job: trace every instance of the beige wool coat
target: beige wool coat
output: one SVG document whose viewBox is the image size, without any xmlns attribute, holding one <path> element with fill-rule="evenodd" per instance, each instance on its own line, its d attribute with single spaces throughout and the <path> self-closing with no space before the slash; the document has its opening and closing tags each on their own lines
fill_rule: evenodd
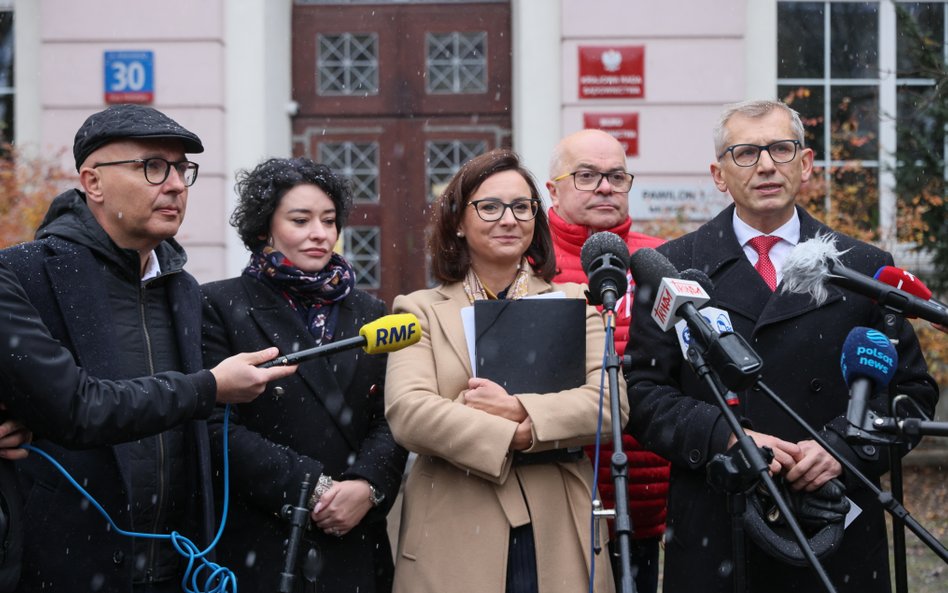
<svg viewBox="0 0 948 593">
<path fill-rule="evenodd" d="M 460 282 L 396 298 L 393 312 L 417 315 L 423 334 L 419 343 L 389 355 L 385 393 L 386 416 L 397 442 L 419 455 L 406 481 L 396 562 L 395 593 L 504 593 L 510 528 L 532 523 L 536 539 L 539 593 L 574 593 L 587 591 L 590 569 L 592 464 L 585 456 L 576 462 L 512 466 L 509 448 L 517 423 L 463 405 L 459 399 L 472 372 L 460 311 L 469 304 Z M 533 421 L 533 444 L 528 453 L 594 443 L 597 426 L 602 362 L 605 334 L 601 317 L 594 307 L 586 307 L 586 384 L 582 387 L 548 394 L 516 394 Z M 606 543 L 609 531 L 604 520 L 600 520 L 599 538 L 603 550 L 596 558 L 596 592 L 611 593 L 614 589 Z M 531 275 L 529 294 L 563 291 L 568 298 L 584 298 L 581 284 L 552 284 Z M 605 389 L 603 438 L 611 437 L 608 385 Z M 627 398 L 621 397 L 622 423 L 626 422 L 628 410 Z M 619 393 L 625 395 L 625 383 L 620 374 Z"/>
</svg>

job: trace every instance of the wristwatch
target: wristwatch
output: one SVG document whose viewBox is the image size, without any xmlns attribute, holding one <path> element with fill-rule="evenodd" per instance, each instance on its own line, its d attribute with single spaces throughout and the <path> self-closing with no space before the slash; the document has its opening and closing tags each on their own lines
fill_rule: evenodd
<svg viewBox="0 0 948 593">
<path fill-rule="evenodd" d="M 374 485 L 367 481 L 368 486 L 370 492 L 369 499 L 373 506 L 379 506 L 383 502 L 385 498 L 385 494 L 378 490 Z"/>
</svg>

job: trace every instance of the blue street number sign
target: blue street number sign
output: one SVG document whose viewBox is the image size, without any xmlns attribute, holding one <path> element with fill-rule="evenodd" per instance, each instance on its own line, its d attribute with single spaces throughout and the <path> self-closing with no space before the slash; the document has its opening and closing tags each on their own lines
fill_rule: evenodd
<svg viewBox="0 0 948 593">
<path fill-rule="evenodd" d="M 154 60 L 152 51 L 137 50 L 139 51 L 104 51 L 104 86 L 105 102 L 109 104 L 120 103 L 152 103 L 154 99 Z"/>
</svg>

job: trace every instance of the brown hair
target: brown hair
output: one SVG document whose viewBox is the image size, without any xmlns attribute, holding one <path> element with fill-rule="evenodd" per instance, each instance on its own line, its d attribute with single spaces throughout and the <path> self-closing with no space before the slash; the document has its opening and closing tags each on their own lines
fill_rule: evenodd
<svg viewBox="0 0 948 593">
<path fill-rule="evenodd" d="M 533 176 L 522 164 L 519 156 L 511 150 L 502 148 L 492 150 L 476 157 L 464 164 L 451 180 L 433 207 L 433 215 L 428 232 L 428 253 L 431 259 L 432 276 L 442 282 L 460 282 L 469 270 L 471 263 L 467 241 L 457 235 L 469 200 L 487 178 L 497 173 L 510 170 L 517 171 L 525 180 L 530 188 L 532 198 L 540 199 L 539 191 Z M 545 212 L 541 206 L 537 212 L 532 240 L 525 254 L 537 276 L 550 282 L 555 274 L 555 260 L 549 225 Z"/>
</svg>

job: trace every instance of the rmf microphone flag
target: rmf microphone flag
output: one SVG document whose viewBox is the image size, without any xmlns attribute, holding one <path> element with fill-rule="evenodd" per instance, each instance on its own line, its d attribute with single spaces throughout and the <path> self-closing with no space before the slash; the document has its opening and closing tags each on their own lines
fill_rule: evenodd
<svg viewBox="0 0 948 593">
<path fill-rule="evenodd" d="M 421 339 L 421 328 L 416 316 L 409 313 L 402 313 L 383 316 L 361 327 L 358 336 L 337 341 L 309 349 L 281 356 L 257 366 L 264 368 L 281 365 L 283 366 L 297 364 L 318 357 L 333 354 L 345 350 L 361 347 L 369 354 L 380 354 L 392 352 L 416 343 Z"/>
<path fill-rule="evenodd" d="M 359 335 L 367 341 L 363 348 L 369 354 L 389 353 L 416 343 L 420 340 L 421 336 L 420 324 L 416 316 L 410 313 L 386 315 L 361 327 Z"/>
</svg>

